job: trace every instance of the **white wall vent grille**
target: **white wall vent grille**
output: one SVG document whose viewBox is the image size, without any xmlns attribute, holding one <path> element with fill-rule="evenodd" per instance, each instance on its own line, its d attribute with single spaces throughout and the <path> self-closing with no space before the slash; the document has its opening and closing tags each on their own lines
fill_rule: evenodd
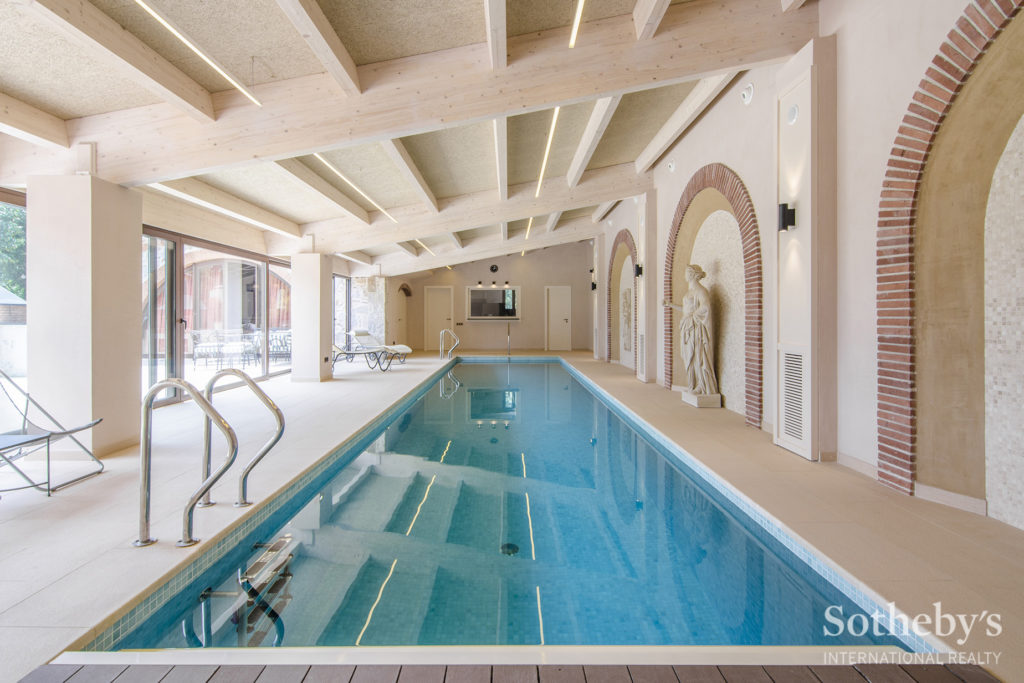
<svg viewBox="0 0 1024 683">
<path fill-rule="evenodd" d="M 804 407 L 804 358 L 802 354 L 785 352 L 783 356 L 783 417 L 782 431 L 785 436 L 796 441 L 803 441 L 805 420 Z"/>
</svg>

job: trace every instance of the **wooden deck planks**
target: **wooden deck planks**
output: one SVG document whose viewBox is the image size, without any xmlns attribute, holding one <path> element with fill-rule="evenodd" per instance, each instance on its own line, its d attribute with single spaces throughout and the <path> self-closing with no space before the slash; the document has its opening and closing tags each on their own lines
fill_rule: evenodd
<svg viewBox="0 0 1024 683">
<path fill-rule="evenodd" d="M 792 666 L 769 665 L 673 666 L 651 665 L 613 666 L 499 665 L 494 666 L 390 665 L 178 665 L 50 665 L 38 667 L 18 683 L 819 683 L 984 683 L 998 683 L 998 679 L 980 667 L 971 665 L 888 665 L 880 664 Z"/>
</svg>

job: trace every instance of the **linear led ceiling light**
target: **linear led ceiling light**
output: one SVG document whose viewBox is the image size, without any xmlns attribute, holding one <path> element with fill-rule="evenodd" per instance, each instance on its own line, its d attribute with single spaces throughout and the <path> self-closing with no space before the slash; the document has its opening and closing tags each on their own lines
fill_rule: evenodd
<svg viewBox="0 0 1024 683">
<path fill-rule="evenodd" d="M 569 45 L 569 49 L 574 48 L 576 41 L 579 28 L 581 21 L 582 13 L 585 0 L 577 0 L 577 4 Z"/>
<path fill-rule="evenodd" d="M 528 240 L 530 235 L 530 231 L 532 227 L 533 219 L 533 217 L 530 217 L 527 225 L 525 237 L 526 238 L 523 239 Z"/>
<path fill-rule="evenodd" d="M 419 239 L 414 239 L 415 242 L 421 247 L 433 256 L 437 255 Z"/>
<path fill-rule="evenodd" d="M 191 40 L 167 18 L 144 0 L 135 0 L 135 2 L 181 42 L 202 59 L 209 66 L 256 105 L 261 107 L 262 103 L 245 87 L 212 58 L 206 54 Z"/>
<path fill-rule="evenodd" d="M 553 111 L 552 119 L 539 176 L 537 187 L 535 194 L 535 198 L 539 197 L 552 143 L 560 108 L 558 105 Z"/>
<path fill-rule="evenodd" d="M 330 170 L 360 195 L 396 224 L 399 222 L 382 207 L 365 193 L 351 181 L 338 169 L 329 162 L 319 153 L 314 153 L 314 157 L 316 158 Z"/>
</svg>

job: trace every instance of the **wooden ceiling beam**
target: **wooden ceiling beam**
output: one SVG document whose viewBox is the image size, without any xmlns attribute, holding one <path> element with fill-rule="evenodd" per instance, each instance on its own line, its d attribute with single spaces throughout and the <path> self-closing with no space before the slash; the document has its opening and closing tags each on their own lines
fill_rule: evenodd
<svg viewBox="0 0 1024 683">
<path fill-rule="evenodd" d="M 506 12 L 506 0 L 485 0 L 485 19 L 489 57 L 492 70 L 499 70 L 507 67 L 507 35 Z"/>
<path fill-rule="evenodd" d="M 78 44 L 82 45 L 138 84 L 193 118 L 203 122 L 213 122 L 216 117 L 212 96 L 208 91 L 100 10 L 86 0 L 27 0 L 27 7 L 60 29 L 62 33 Z"/>
<path fill-rule="evenodd" d="M 436 212 L 438 208 L 437 199 L 403 144 L 400 139 L 389 139 L 382 142 L 382 147 L 406 181 L 425 203 Z"/>
<path fill-rule="evenodd" d="M 353 96 L 361 93 L 357 68 L 353 60 L 316 0 L 277 0 L 278 4 L 326 70 L 328 74 L 341 88 L 346 95 Z"/>
<path fill-rule="evenodd" d="M 511 186 L 509 200 L 497 203 L 491 190 L 441 200 L 441 212 L 436 214 L 419 207 L 400 207 L 390 211 L 399 223 L 393 223 L 377 211 L 370 214 L 373 231 L 350 219 L 332 219 L 302 225 L 306 234 L 314 234 L 318 250 L 328 252 L 357 250 L 399 242 L 445 235 L 452 232 L 497 225 L 562 211 L 568 211 L 642 194 L 653 187 L 651 174 L 636 175 L 633 164 L 628 163 L 586 172 L 577 188 L 569 188 L 562 177 L 545 179 L 540 197 L 535 197 L 536 181 Z"/>
<path fill-rule="evenodd" d="M 621 99 L 621 94 L 603 98 L 596 101 L 569 168 L 566 178 L 570 187 L 575 186 L 586 169 Z"/>
<path fill-rule="evenodd" d="M 67 149 L 70 145 L 65 121 L 59 118 L 3 93 L 0 93 L 0 132 L 20 139 L 35 145 L 59 149 Z"/>
<path fill-rule="evenodd" d="M 650 169 L 667 150 L 675 143 L 714 100 L 730 83 L 736 73 L 728 73 L 701 79 L 651 140 L 635 161 L 637 173 L 643 173 Z"/>
<path fill-rule="evenodd" d="M 670 4 L 670 0 L 637 0 L 632 16 L 637 40 L 646 40 L 654 37 Z"/>
<path fill-rule="evenodd" d="M 527 113 L 593 98 L 611 96 L 691 80 L 713 74 L 780 61 L 793 54 L 818 33 L 816 4 L 799 11 L 783 13 L 776 3 L 759 0 L 731 0 L 726 4 L 698 0 L 670 6 L 655 39 L 636 42 L 629 15 L 587 25 L 587 41 L 566 51 L 564 28 L 509 39 L 510 65 L 499 73 L 491 72 L 484 49 L 473 45 L 358 67 L 364 93 L 356 98 L 324 97 L 334 87 L 325 73 L 259 85 L 262 108 L 252 107 L 240 92 L 226 91 L 214 94 L 217 109 L 231 112 L 215 125 L 198 128 L 167 105 L 155 105 L 67 121 L 71 140 L 96 141 L 100 155 L 100 176 L 118 184 L 134 185 L 208 172 L 262 159 L 271 160 L 417 134 L 512 115 Z M 595 76 L 595 65 L 600 65 L 600 77 Z"/>
<path fill-rule="evenodd" d="M 502 241 L 507 241 L 509 238 L 509 225 L 508 221 L 502 221 L 499 225 L 499 231 L 500 237 Z"/>
<path fill-rule="evenodd" d="M 413 257 L 419 257 L 419 251 L 413 246 L 407 242 L 397 242 L 396 245 L 400 250 L 408 254 Z"/>
<path fill-rule="evenodd" d="M 375 259 L 372 265 L 380 269 L 381 275 L 394 276 L 430 269 L 434 269 L 517 253 L 527 248 L 532 251 L 542 248 L 571 243 L 593 238 L 602 232 L 603 227 L 595 224 L 585 217 L 568 222 L 556 232 L 532 236 L 528 242 L 520 235 L 506 241 L 496 237 L 478 238 L 461 250 L 439 253 L 435 256 L 423 255 L 414 259 L 399 253 L 389 254 Z"/>
<path fill-rule="evenodd" d="M 335 255 L 344 259 L 367 266 L 372 266 L 374 261 L 373 257 L 361 251 L 350 251 L 345 253 L 336 252 Z"/>
<path fill-rule="evenodd" d="M 592 223 L 598 223 L 604 219 L 611 211 L 618 202 L 620 200 L 609 200 L 598 205 L 592 216 Z"/>
<path fill-rule="evenodd" d="M 801 8 L 805 4 L 806 0 L 781 0 L 781 6 L 784 12 L 795 10 Z"/>
<path fill-rule="evenodd" d="M 460 249 L 464 247 L 464 243 L 463 239 L 459 236 L 458 232 L 448 232 L 448 237 L 453 243 L 456 248 Z"/>
<path fill-rule="evenodd" d="M 308 187 L 333 203 L 346 214 L 368 225 L 370 221 L 367 211 L 337 188 L 322 177 L 297 158 L 280 160 L 274 163 L 279 167 Z"/>
<path fill-rule="evenodd" d="M 550 233 L 555 230 L 562 215 L 563 211 L 556 211 L 549 214 L 546 224 L 546 232 Z"/>
<path fill-rule="evenodd" d="M 256 227 L 292 238 L 302 237 L 302 232 L 296 223 L 227 192 L 223 191 L 195 178 L 187 178 L 154 184 L 150 186 L 167 194 Z"/>
</svg>

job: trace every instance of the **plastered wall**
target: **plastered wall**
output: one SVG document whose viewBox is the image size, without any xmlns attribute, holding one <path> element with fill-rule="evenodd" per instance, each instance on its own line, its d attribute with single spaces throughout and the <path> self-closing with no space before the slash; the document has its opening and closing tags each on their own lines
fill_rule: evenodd
<svg viewBox="0 0 1024 683">
<path fill-rule="evenodd" d="M 544 286 L 569 284 L 572 288 L 572 348 L 590 350 L 592 346 L 592 297 L 597 295 L 590 290 L 592 245 L 586 241 L 529 252 L 524 256 L 517 254 L 464 264 L 437 271 L 431 276 L 408 281 L 412 289 L 412 295 L 407 301 L 407 343 L 414 349 L 424 349 L 424 286 L 453 286 L 454 330 L 461 340 L 461 349 L 505 351 L 506 347 L 506 323 L 501 321 L 466 321 L 466 286 L 475 286 L 479 280 L 488 286 L 493 280 L 500 288 L 506 281 L 522 287 L 522 320 L 510 322 L 512 349 L 543 349 L 545 319 Z M 389 287 L 398 285 L 397 278 L 389 278 Z M 490 273 L 490 265 L 498 265 L 497 273 Z"/>
<path fill-rule="evenodd" d="M 986 486 L 989 515 L 1019 528 L 1024 528 L 1024 436 L 1020 427 L 1024 422 L 1024 286 L 1024 229 L 1024 135 L 1024 117 L 1022 117 L 1004 151 L 994 174 L 987 206 L 985 227 L 985 416 Z"/>
</svg>

